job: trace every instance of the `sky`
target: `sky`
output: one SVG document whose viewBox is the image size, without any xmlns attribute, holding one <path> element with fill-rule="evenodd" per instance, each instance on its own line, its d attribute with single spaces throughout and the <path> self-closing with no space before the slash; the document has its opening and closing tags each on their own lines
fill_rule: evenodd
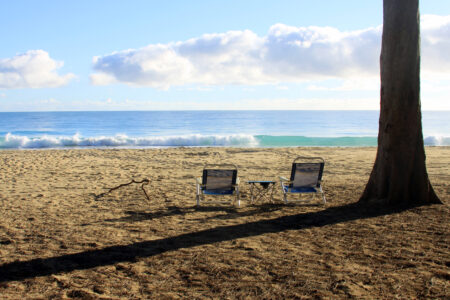
<svg viewBox="0 0 450 300">
<path fill-rule="evenodd" d="M 291 110 L 295 109 L 354 110 L 379 110 L 379 60 L 382 26 L 382 0 L 330 0 L 312 1 L 308 0 L 276 1 L 256 0 L 128 1 L 108 0 L 84 1 L 0 0 L 0 111 L 72 111 L 147 110 Z M 421 0 L 421 98 L 423 110 L 450 110 L 450 0 Z"/>
</svg>

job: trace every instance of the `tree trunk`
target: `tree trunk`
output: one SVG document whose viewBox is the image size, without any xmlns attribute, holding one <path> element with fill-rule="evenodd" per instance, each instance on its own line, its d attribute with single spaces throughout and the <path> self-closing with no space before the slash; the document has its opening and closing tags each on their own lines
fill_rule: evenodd
<svg viewBox="0 0 450 300">
<path fill-rule="evenodd" d="M 425 153 L 422 132 L 420 98 L 420 36 L 418 0 L 383 0 L 383 26 L 382 47 L 380 60 L 381 70 L 381 103 L 379 124 L 378 145 L 376 160 L 366 188 L 360 199 L 363 203 L 376 202 L 394 205 L 408 206 L 432 203 L 440 203 L 429 181 L 425 163 Z"/>
</svg>

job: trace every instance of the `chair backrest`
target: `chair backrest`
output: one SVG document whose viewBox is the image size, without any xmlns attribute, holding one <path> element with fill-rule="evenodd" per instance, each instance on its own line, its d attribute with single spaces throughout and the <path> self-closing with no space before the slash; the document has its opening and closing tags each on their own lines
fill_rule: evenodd
<svg viewBox="0 0 450 300">
<path fill-rule="evenodd" d="M 203 175 L 202 182 L 205 186 L 205 189 L 210 190 L 219 190 L 230 189 L 236 184 L 237 176 L 237 168 L 233 167 L 236 169 L 210 169 L 205 167 L 203 171 Z"/>
<path fill-rule="evenodd" d="M 294 160 L 292 167 L 291 176 L 291 187 L 319 187 L 323 172 L 324 166 L 324 160 L 319 157 L 299 157 Z"/>
</svg>

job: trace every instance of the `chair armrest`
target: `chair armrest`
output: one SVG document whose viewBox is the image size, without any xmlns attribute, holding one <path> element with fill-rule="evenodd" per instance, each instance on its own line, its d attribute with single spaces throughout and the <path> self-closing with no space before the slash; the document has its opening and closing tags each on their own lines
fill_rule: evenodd
<svg viewBox="0 0 450 300">
<path fill-rule="evenodd" d="M 240 179 L 238 178 L 236 178 L 236 183 L 231 186 L 234 188 L 235 188 L 239 187 L 240 181 Z"/>
<path fill-rule="evenodd" d="M 287 178 L 280 176 L 279 177 L 280 181 L 282 186 L 284 187 L 286 186 L 290 186 L 292 183 L 292 181 L 287 179 Z"/>
<path fill-rule="evenodd" d="M 197 177 L 199 178 L 196 178 L 196 181 L 197 185 L 203 186 L 202 182 L 202 178 L 201 177 Z"/>
</svg>

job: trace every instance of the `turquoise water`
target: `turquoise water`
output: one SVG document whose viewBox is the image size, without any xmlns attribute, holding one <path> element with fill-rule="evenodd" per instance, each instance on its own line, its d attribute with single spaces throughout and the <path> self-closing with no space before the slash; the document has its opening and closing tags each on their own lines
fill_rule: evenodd
<svg viewBox="0 0 450 300">
<path fill-rule="evenodd" d="M 262 147 L 275 147 L 298 146 L 352 146 L 356 147 L 367 146 L 377 146 L 377 137 L 315 137 L 293 136 L 276 136 L 258 135 L 254 137 L 258 140 L 258 144 Z"/>
<path fill-rule="evenodd" d="M 218 146 L 253 147 L 314 146 L 375 146 L 377 142 L 379 112 L 375 111 L 161 111 L 126 111 L 124 112 L 56 112 L 0 113 L 0 149 L 29 149 L 79 147 L 127 147 Z M 424 140 L 426 145 L 450 145 L 450 112 L 424 111 L 423 116 Z"/>
</svg>

